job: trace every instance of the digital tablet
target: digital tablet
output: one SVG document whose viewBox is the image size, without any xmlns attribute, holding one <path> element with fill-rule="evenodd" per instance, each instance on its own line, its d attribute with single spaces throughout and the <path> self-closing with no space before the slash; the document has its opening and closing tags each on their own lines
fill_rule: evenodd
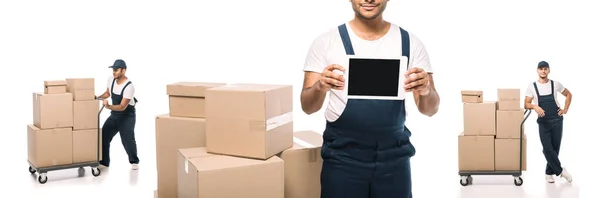
<svg viewBox="0 0 600 198">
<path fill-rule="evenodd" d="M 405 78 L 404 75 L 407 71 L 407 65 L 408 59 L 406 56 L 392 57 L 372 57 L 350 56 L 347 69 L 345 73 L 347 94 L 349 99 L 365 99 L 388 100 L 405 100 L 404 82 Z"/>
</svg>

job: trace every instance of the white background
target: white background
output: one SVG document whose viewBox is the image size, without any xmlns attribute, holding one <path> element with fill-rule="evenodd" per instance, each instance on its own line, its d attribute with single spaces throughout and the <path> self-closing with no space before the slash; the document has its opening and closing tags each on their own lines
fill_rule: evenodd
<svg viewBox="0 0 600 198">
<path fill-rule="evenodd" d="M 227 82 L 244 82 L 294 85 L 295 130 L 323 130 L 324 118 L 322 112 L 307 116 L 300 109 L 299 96 L 303 76 L 302 67 L 308 48 L 314 37 L 352 18 L 353 12 L 348 1 L 268 1 L 264 2 L 236 0 L 222 1 L 100 1 L 93 3 L 86 1 L 21 1 L 0 1 L 0 64 L 3 68 L 2 87 L 2 120 L 0 192 L 2 197 L 50 196 L 71 197 L 98 197 L 115 196 L 151 197 L 156 186 L 154 134 L 154 116 L 169 112 L 165 84 L 182 81 Z M 582 197 L 591 197 L 599 174 L 591 161 L 598 152 L 596 140 L 599 136 L 594 124 L 597 108 L 592 78 L 598 73 L 598 35 L 597 20 L 600 16 L 591 1 L 503 1 L 499 2 L 458 0 L 452 1 L 389 1 L 385 19 L 400 25 L 420 38 L 429 52 L 437 87 L 442 101 L 438 114 L 431 118 L 419 115 L 412 100 L 408 101 L 409 121 L 417 153 L 413 160 L 414 197 L 461 197 L 473 196 L 552 197 L 575 197 L 580 190 Z M 93 179 L 87 168 L 87 177 L 76 178 L 76 169 L 50 173 L 48 183 L 40 186 L 26 170 L 26 125 L 32 123 L 31 93 L 43 91 L 43 80 L 61 79 L 69 77 L 96 77 L 96 94 L 103 93 L 110 71 L 107 67 L 117 58 L 123 58 L 129 66 L 128 75 L 135 85 L 140 102 L 138 108 L 137 138 L 141 162 L 139 173 L 130 173 L 125 154 L 117 135 L 111 147 L 113 164 L 109 173 Z M 458 183 L 456 135 L 462 131 L 462 107 L 459 93 L 461 89 L 483 89 L 485 100 L 496 100 L 496 88 L 524 88 L 536 79 L 536 64 L 541 60 L 549 61 L 552 70 L 550 77 L 562 82 L 574 95 L 572 107 L 565 119 L 564 138 L 561 154 L 563 164 L 574 176 L 573 186 L 564 184 L 546 185 L 543 180 L 545 163 L 541 151 L 534 114 L 527 122 L 526 132 L 529 138 L 529 170 L 525 173 L 523 187 L 514 187 L 511 177 L 475 177 L 475 185 L 463 189 Z"/>
</svg>

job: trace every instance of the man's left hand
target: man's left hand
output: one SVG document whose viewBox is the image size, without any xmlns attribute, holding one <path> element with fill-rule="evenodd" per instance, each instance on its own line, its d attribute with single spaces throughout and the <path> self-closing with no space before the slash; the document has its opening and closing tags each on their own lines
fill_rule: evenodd
<svg viewBox="0 0 600 198">
<path fill-rule="evenodd" d="M 564 110 L 559 108 L 558 111 L 558 115 L 561 116 L 565 115 L 567 112 L 567 111 L 565 108 Z"/>
<path fill-rule="evenodd" d="M 107 100 L 103 100 L 103 105 L 106 107 L 109 105 Z"/>
<path fill-rule="evenodd" d="M 421 68 L 415 68 L 417 67 L 413 68 L 410 68 L 405 75 L 404 88 L 406 92 L 417 92 L 421 95 L 425 95 L 429 94 L 430 89 L 429 84 L 429 74 L 426 72 Z"/>
</svg>

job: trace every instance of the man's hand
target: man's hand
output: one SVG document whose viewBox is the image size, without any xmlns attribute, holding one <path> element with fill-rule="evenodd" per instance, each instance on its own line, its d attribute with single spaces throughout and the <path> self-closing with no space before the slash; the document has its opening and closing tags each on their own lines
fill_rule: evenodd
<svg viewBox="0 0 600 198">
<path fill-rule="evenodd" d="M 103 104 L 105 107 L 109 106 L 108 101 L 107 100 L 103 100 Z"/>
<path fill-rule="evenodd" d="M 538 115 L 539 117 L 543 117 L 545 115 L 545 111 L 540 107 L 539 106 L 535 106 L 534 109 Z"/>
<path fill-rule="evenodd" d="M 429 82 L 429 74 L 426 72 L 421 68 L 415 68 L 417 67 L 409 69 L 405 75 L 404 87 L 405 91 L 406 92 L 412 92 L 416 91 L 421 95 L 428 95 L 430 91 Z"/>
<path fill-rule="evenodd" d="M 338 70 L 344 73 L 345 69 L 341 66 L 336 64 L 332 64 L 332 65 L 327 66 L 321 74 L 321 77 L 319 81 L 319 88 L 320 90 L 329 91 L 330 89 L 343 90 L 345 86 L 344 84 L 345 82 L 343 75 L 338 74 L 333 71 Z"/>
<path fill-rule="evenodd" d="M 565 115 L 567 113 L 567 109 L 560 109 L 559 107 L 558 111 L 558 115 L 561 116 Z"/>
</svg>

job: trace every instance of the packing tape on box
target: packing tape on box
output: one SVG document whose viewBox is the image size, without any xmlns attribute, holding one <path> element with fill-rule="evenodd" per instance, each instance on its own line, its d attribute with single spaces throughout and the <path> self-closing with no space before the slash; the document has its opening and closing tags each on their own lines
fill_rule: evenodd
<svg viewBox="0 0 600 198">
<path fill-rule="evenodd" d="M 308 148 L 312 148 L 316 146 L 309 143 L 298 138 L 294 137 L 293 139 L 294 143 L 296 143 L 302 146 Z"/>
<path fill-rule="evenodd" d="M 293 121 L 293 112 L 289 112 L 269 119 L 266 122 L 266 129 L 267 131 L 289 123 Z"/>
<path fill-rule="evenodd" d="M 186 157 L 185 160 L 184 167 L 184 171 L 185 169 L 186 174 L 189 174 L 189 158 Z"/>
</svg>

